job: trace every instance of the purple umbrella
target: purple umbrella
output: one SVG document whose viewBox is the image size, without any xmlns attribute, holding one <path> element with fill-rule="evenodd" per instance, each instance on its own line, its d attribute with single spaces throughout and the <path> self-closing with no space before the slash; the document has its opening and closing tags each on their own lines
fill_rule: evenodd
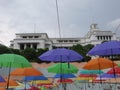
<svg viewBox="0 0 120 90">
<path fill-rule="evenodd" d="M 58 48 L 56 49 L 55 49 L 48 51 L 44 53 L 40 56 L 38 57 L 40 60 L 47 61 L 60 62 L 65 62 L 78 61 L 82 60 L 83 58 L 81 55 L 76 52 L 75 51 L 63 48 Z"/>
<path fill-rule="evenodd" d="M 94 55 L 92 56 L 96 55 L 103 56 L 112 55 L 116 55 L 120 54 L 120 41 L 107 41 L 109 42 L 105 42 L 101 44 L 96 46 L 90 50 L 87 54 L 90 55 Z"/>
</svg>

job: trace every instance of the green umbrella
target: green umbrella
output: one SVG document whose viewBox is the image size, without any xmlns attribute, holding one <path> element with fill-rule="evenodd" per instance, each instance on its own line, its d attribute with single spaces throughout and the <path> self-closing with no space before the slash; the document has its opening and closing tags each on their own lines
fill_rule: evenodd
<svg viewBox="0 0 120 90">
<path fill-rule="evenodd" d="M 32 66 L 28 61 L 27 59 L 22 56 L 15 54 L 1 54 L 0 57 L 0 66 L 3 67 L 8 67 L 9 69 L 8 81 L 7 86 L 7 90 L 8 90 L 9 84 L 10 75 L 11 67 L 14 68 L 21 68 L 28 67 L 32 67 Z"/>
<path fill-rule="evenodd" d="M 55 64 L 47 68 L 48 72 L 60 74 L 66 74 L 73 73 L 77 73 L 78 72 L 78 68 L 71 64 L 70 65 L 68 68 L 68 63 L 58 63 L 56 64 Z"/>
<path fill-rule="evenodd" d="M 105 73 L 101 70 L 80 70 L 80 74 L 100 74 Z"/>
<path fill-rule="evenodd" d="M 15 54 L 1 54 L 0 57 L 0 66 L 3 67 L 9 67 L 18 68 L 31 67 L 31 65 L 28 61 L 27 59 L 22 56 Z"/>
</svg>

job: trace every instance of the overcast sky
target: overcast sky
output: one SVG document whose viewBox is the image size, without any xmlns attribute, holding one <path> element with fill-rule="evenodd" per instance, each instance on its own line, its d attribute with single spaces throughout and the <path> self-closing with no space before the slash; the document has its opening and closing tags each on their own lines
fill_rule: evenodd
<svg viewBox="0 0 120 90">
<path fill-rule="evenodd" d="M 0 0 L 0 41 L 4 44 L 8 46 L 10 45 L 10 40 L 13 40 L 15 37 L 15 33 L 34 33 L 32 32 L 41 33 L 47 33 L 49 37 L 59 37 L 57 21 L 56 12 L 55 0 Z M 89 28 L 90 24 L 95 23 L 97 23 L 99 28 L 102 30 L 110 30 L 114 32 L 119 24 L 120 24 L 120 0 L 58 0 L 59 14 L 60 16 L 61 32 L 62 37 L 84 37 L 85 35 L 89 30 Z M 117 32 L 120 32 L 120 30 L 117 30 Z"/>
</svg>

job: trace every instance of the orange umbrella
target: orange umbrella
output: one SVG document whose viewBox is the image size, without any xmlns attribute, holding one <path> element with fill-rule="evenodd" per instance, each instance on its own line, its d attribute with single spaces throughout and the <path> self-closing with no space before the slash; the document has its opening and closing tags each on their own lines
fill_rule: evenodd
<svg viewBox="0 0 120 90">
<path fill-rule="evenodd" d="M 97 59 L 93 59 L 88 62 L 88 63 L 83 66 L 84 69 L 91 70 L 97 70 L 104 69 L 111 68 L 115 66 L 117 66 L 117 64 L 110 60 L 105 58 L 95 58 Z"/>
<path fill-rule="evenodd" d="M 19 85 L 16 81 L 12 80 L 9 80 L 9 86 L 18 86 Z M 3 87 L 7 86 L 7 82 L 8 80 L 6 78 L 6 82 L 0 82 L 0 87 L 2 87 L 3 85 Z"/>
<path fill-rule="evenodd" d="M 43 75 L 42 72 L 41 72 L 36 69 L 32 67 L 28 68 L 18 68 L 11 72 L 10 75 L 15 76 L 38 76 Z"/>
</svg>

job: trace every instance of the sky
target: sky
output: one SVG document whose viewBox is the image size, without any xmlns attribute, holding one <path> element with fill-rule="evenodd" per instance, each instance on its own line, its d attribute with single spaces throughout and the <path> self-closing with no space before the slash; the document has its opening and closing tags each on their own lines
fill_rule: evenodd
<svg viewBox="0 0 120 90">
<path fill-rule="evenodd" d="M 55 0 L 0 0 L 0 39 L 1 43 L 7 46 L 8 46 L 10 45 L 10 41 L 14 39 L 15 37 L 15 33 L 47 33 L 50 38 L 59 37 L 59 33 L 57 21 L 56 7 Z M 93 23 L 97 23 L 100 30 L 108 30 L 119 33 L 120 31 L 119 25 L 120 23 L 120 0 L 58 0 L 59 15 L 61 30 L 60 29 L 61 35 L 61 37 L 84 37 L 86 33 L 90 30 L 90 25 Z"/>
</svg>

